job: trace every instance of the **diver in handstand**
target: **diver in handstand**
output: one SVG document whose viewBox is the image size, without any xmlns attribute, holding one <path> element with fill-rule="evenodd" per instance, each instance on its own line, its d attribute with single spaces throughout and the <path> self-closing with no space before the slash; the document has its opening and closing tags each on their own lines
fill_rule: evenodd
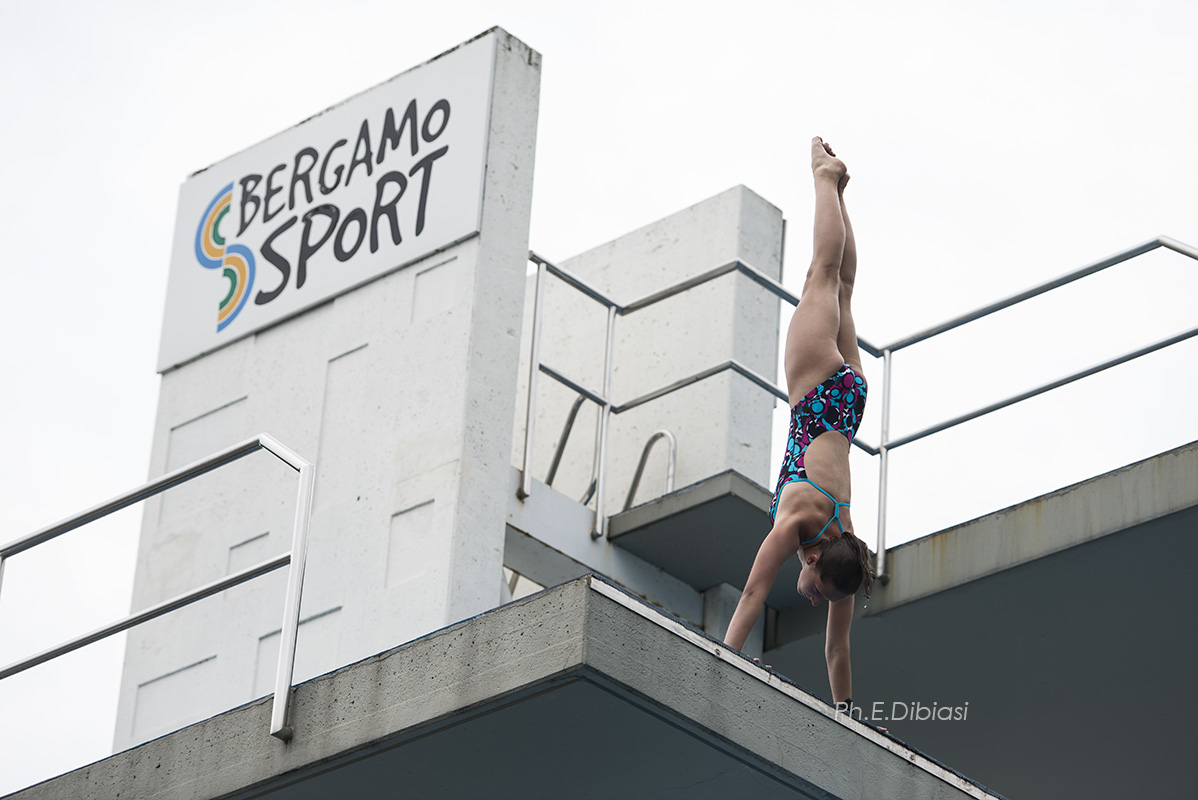
<svg viewBox="0 0 1198 800">
<path fill-rule="evenodd" d="M 739 651 L 757 620 L 780 567 L 796 553 L 802 563 L 797 591 L 814 605 L 828 603 L 825 653 L 833 700 L 840 706 L 852 701 L 849 637 L 854 595 L 863 584 L 868 597 L 874 583 L 867 547 L 852 533 L 849 449 L 861 421 L 867 391 L 850 303 L 857 267 L 856 246 L 843 195 L 849 177 L 845 165 L 821 138 L 812 139 L 812 168 L 816 195 L 813 256 L 801 297 L 788 328 L 784 365 L 791 409 L 789 438 L 770 513 L 774 525 L 760 547 L 724 641 Z"/>
</svg>

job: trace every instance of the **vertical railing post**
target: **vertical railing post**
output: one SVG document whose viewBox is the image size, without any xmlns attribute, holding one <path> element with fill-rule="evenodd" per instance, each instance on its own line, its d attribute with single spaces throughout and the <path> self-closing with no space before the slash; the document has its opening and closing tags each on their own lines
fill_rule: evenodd
<svg viewBox="0 0 1198 800">
<path fill-rule="evenodd" d="M 878 579 L 884 586 L 889 580 L 886 574 L 886 526 L 888 479 L 889 429 L 891 394 L 891 380 L 892 350 L 886 348 L 883 353 L 883 385 L 881 426 L 879 452 L 879 480 L 877 516 L 876 570 Z"/>
<path fill-rule="evenodd" d="M 544 261 L 538 260 L 534 294 L 533 318 L 531 340 L 524 448 L 521 471 L 521 484 L 517 491 L 517 497 L 522 501 L 531 494 L 532 481 L 531 464 L 535 415 L 535 401 L 538 375 L 540 370 L 540 341 L 543 307 L 542 303 L 546 272 L 546 267 Z"/>
<path fill-rule="evenodd" d="M 591 534 L 593 539 L 598 539 L 606 536 L 607 528 L 607 519 L 605 505 L 606 454 L 608 439 L 608 431 L 612 405 L 611 398 L 612 368 L 614 341 L 614 329 L 617 307 L 612 305 L 608 307 L 603 386 L 602 392 L 604 401 L 599 413 L 596 450 L 596 522 Z"/>
<path fill-rule="evenodd" d="M 280 634 L 280 653 L 276 678 L 275 696 L 272 712 L 271 735 L 285 741 L 291 740 L 294 731 L 290 716 L 290 700 L 294 671 L 295 656 L 305 568 L 307 544 L 314 490 L 315 466 L 305 462 L 299 470 L 299 482 L 293 530 L 292 549 L 282 628 Z M 272 443 L 272 447 L 278 447 L 277 443 Z"/>
</svg>

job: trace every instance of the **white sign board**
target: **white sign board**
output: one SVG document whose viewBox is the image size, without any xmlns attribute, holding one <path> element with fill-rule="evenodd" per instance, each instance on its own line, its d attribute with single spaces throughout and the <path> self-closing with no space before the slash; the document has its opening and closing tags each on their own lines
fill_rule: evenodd
<svg viewBox="0 0 1198 800">
<path fill-rule="evenodd" d="M 191 177 L 181 188 L 158 365 L 160 372 L 217 348 L 471 236 L 479 231 L 496 36 L 489 34 L 396 77 Z"/>
</svg>

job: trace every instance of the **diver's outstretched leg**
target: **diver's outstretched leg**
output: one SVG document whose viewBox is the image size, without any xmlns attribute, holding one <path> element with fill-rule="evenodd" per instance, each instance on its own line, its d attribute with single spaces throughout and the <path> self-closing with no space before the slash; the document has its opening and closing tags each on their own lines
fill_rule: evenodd
<svg viewBox="0 0 1198 800">
<path fill-rule="evenodd" d="M 840 294 L 841 274 L 846 245 L 846 226 L 840 198 L 840 186 L 847 173 L 845 165 L 818 136 L 811 141 L 812 167 L 816 198 L 813 255 L 800 300 L 790 323 L 786 342 L 784 364 L 791 406 L 834 373 L 845 362 L 837 344 L 841 329 Z"/>
<path fill-rule="evenodd" d="M 838 191 L 842 216 L 846 235 L 840 272 L 839 303 L 839 321 L 840 325 L 837 338 L 837 347 L 845 362 L 854 368 L 859 374 L 863 374 L 861 355 L 858 347 L 856 330 L 851 308 L 851 300 L 857 269 L 857 252 L 852 227 L 844 200 L 844 189 L 849 177 L 846 171 L 838 186 Z"/>
</svg>

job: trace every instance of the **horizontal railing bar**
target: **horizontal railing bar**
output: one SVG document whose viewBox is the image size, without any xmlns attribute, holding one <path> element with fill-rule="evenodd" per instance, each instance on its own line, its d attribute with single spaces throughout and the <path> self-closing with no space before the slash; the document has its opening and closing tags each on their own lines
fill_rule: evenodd
<svg viewBox="0 0 1198 800">
<path fill-rule="evenodd" d="M 664 300 L 684 292 L 729 273 L 737 271 L 739 262 L 732 261 L 717 267 L 646 296 L 619 308 L 617 314 L 626 315 L 653 305 Z"/>
<path fill-rule="evenodd" d="M 727 361 L 684 378 L 622 404 L 613 407 L 612 413 L 618 414 L 669 394 L 727 370 L 734 369 L 734 361 Z M 777 395 L 779 393 L 775 386 L 768 389 Z"/>
<path fill-rule="evenodd" d="M 546 270 L 589 297 L 607 307 L 614 307 L 619 308 L 618 304 L 571 273 L 562 268 L 555 265 L 530 250 L 529 260 L 540 265 L 544 265 Z"/>
<path fill-rule="evenodd" d="M 1196 248 L 1166 236 L 1159 236 L 1158 240 L 1162 246 L 1193 259 L 1198 260 L 1198 248 Z"/>
<path fill-rule="evenodd" d="M 737 270 L 761 286 L 772 292 L 781 299 L 795 306 L 799 304 L 800 298 L 790 293 L 778 282 L 758 270 L 743 262 L 736 261 Z M 857 336 L 858 347 L 873 357 L 882 357 L 882 350 L 862 337 Z"/>
<path fill-rule="evenodd" d="M 571 380 L 542 362 L 539 366 L 540 371 L 543 372 L 569 388 L 600 406 L 606 405 L 607 401 L 600 395 L 585 388 Z"/>
<path fill-rule="evenodd" d="M 0 559 L 7 558 L 136 503 L 254 452 L 262 447 L 260 435 L 232 446 L 209 457 L 192 463 L 56 523 L 0 547 Z"/>
<path fill-rule="evenodd" d="M 933 426 L 914 434 L 899 438 L 885 445 L 891 450 L 923 438 L 1038 395 L 1162 349 L 1198 335 L 1198 327 L 1078 372 L 1074 374 L 950 420 Z"/>
<path fill-rule="evenodd" d="M 870 455 L 880 455 L 880 448 L 870 445 L 854 435 L 854 437 L 851 443 Z"/>
<path fill-rule="evenodd" d="M 781 389 L 756 372 L 732 359 L 729 363 L 731 369 L 732 369 L 775 396 L 787 403 L 789 409 L 789 395 Z"/>
<path fill-rule="evenodd" d="M 741 261 L 736 261 L 737 267 L 739 272 L 793 306 L 798 306 L 800 298 L 787 290 L 777 281 L 760 271 Z"/>
<path fill-rule="evenodd" d="M 735 372 L 741 375 L 789 405 L 789 395 L 784 391 L 753 370 L 734 360 L 730 360 L 721 364 L 708 368 L 627 402 L 612 408 L 612 414 L 618 414 L 644 404 L 728 370 Z M 872 455 L 878 454 L 879 450 L 855 438 L 854 444 Z"/>
<path fill-rule="evenodd" d="M 897 351 L 1042 294 L 1046 292 L 1146 253 L 1163 245 L 1163 238 L 1158 238 L 1111 256 L 999 301 L 960 316 L 923 331 L 899 340 L 883 348 L 885 350 Z M 1189 255 L 1185 250 L 1170 248 Z"/>
<path fill-rule="evenodd" d="M 858 336 L 857 340 L 859 348 L 871 356 L 878 358 L 882 358 L 884 354 L 883 349 L 873 344 L 861 336 Z"/>
<path fill-rule="evenodd" d="M 1064 275 L 880 348 L 858 336 L 858 345 L 873 357 L 881 357 L 883 352 L 900 350 L 1141 255 L 1163 246 L 1198 261 L 1198 249 L 1168 237 L 1160 236 Z M 701 274 L 623 306 L 614 302 L 569 273 L 530 252 L 530 259 L 539 263 L 574 287 L 623 315 L 645 308 L 734 271 L 742 273 L 780 298 L 795 305 L 800 301 L 776 281 L 740 260 L 733 260 Z M 1197 335 L 1196 331 L 1174 337 L 968 414 L 947 421 L 881 446 L 893 449 L 1048 391 Z M 620 413 L 656 399 L 729 369 L 736 371 L 782 399 L 789 399 L 782 391 L 734 360 L 687 377 L 621 405 L 612 407 L 612 413 Z M 602 405 L 605 400 L 543 365 L 542 370 L 580 394 Z M 859 447 L 873 455 L 880 453 L 880 449 L 855 439 Z"/>
<path fill-rule="evenodd" d="M 778 297 L 794 306 L 798 305 L 800 298 L 787 290 L 782 284 L 743 261 L 734 260 L 704 273 L 618 308 L 618 313 L 624 315 L 640 310 L 663 300 L 734 271 L 741 273 Z M 882 357 L 882 349 L 858 335 L 858 346 L 873 357 Z"/>
<path fill-rule="evenodd" d="M 285 566 L 291 562 L 291 553 L 287 553 L 231 575 L 127 617 L 119 621 L 81 636 L 0 670 L 0 680 L 140 624 L 171 612 L 197 601 Z"/>
<path fill-rule="evenodd" d="M 1151 251 L 1162 246 L 1189 257 L 1198 260 L 1198 249 L 1168 237 L 1162 236 L 1113 255 L 1029 289 L 894 342 L 886 347 L 878 347 L 862 337 L 858 337 L 858 343 L 862 350 L 874 357 L 881 357 L 884 350 L 897 351 L 1007 308 Z M 644 308 L 734 271 L 740 272 L 792 305 L 797 305 L 800 299 L 785 289 L 781 284 L 740 260 L 733 260 L 704 273 L 622 306 L 604 295 L 577 277 L 530 251 L 529 258 L 586 295 L 606 306 L 615 307 L 621 316 Z"/>
<path fill-rule="evenodd" d="M 632 302 L 620 308 L 619 313 L 625 315 L 642 309 L 732 272 L 739 272 L 793 306 L 797 306 L 800 298 L 792 294 L 777 281 L 748 264 L 738 259 L 733 260 L 700 274 Z"/>
<path fill-rule="evenodd" d="M 307 460 L 268 434 L 264 433 L 258 436 L 261 447 L 298 472 L 302 472 L 303 467 L 312 466 Z"/>
<path fill-rule="evenodd" d="M 621 316 L 643 309 L 714 279 L 733 272 L 740 272 L 781 299 L 796 307 L 801 299 L 790 292 L 777 281 L 740 260 L 733 260 L 701 274 L 622 306 L 587 284 L 580 278 L 548 261 L 531 250 L 528 259 L 539 265 L 544 265 L 546 270 L 589 297 L 608 307 L 614 307 Z M 858 335 L 858 346 L 873 357 L 882 357 L 882 349 Z"/>
</svg>

